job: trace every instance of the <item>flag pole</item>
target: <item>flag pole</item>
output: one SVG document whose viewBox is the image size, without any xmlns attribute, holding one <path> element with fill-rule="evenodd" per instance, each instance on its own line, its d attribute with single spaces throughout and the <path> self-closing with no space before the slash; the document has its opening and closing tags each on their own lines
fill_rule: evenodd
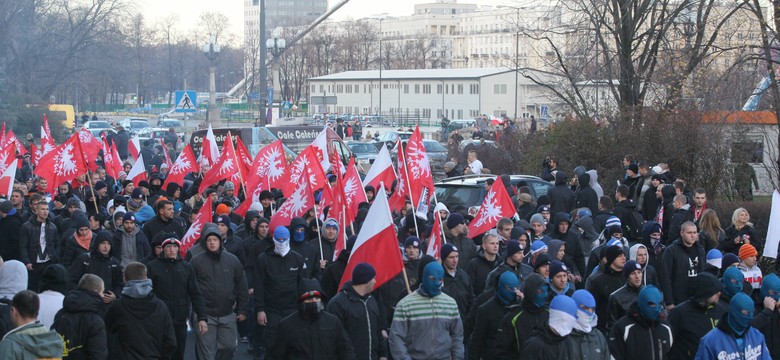
<svg viewBox="0 0 780 360">
<path fill-rule="evenodd" d="M 87 182 L 89 185 L 93 201 L 93 204 L 95 208 L 96 214 L 99 214 L 99 211 L 96 198 L 95 196 L 94 189 L 91 183 L 91 172 L 90 172 L 88 164 L 86 163 L 86 159 L 84 159 L 84 153 L 82 149 L 82 146 L 80 138 L 78 140 L 78 146 L 80 154 L 82 158 L 85 162 L 85 167 L 87 171 Z"/>
<path fill-rule="evenodd" d="M 317 225 L 317 231 L 319 246 L 320 257 L 323 261 L 324 260 L 324 256 L 323 252 L 322 243 L 321 231 L 319 222 L 317 206 L 315 201 L 313 207 L 314 205 L 315 215 L 315 222 Z M 319 264 L 316 265 L 319 266 Z"/>
<path fill-rule="evenodd" d="M 245 199 L 245 201 L 246 201 L 248 197 L 251 202 L 251 195 L 248 194 L 242 172 L 241 163 L 239 163 L 237 167 L 239 178 L 241 183 L 241 187 L 243 191 Z M 236 153 L 235 150 L 235 146 L 234 148 L 233 144 L 231 139 L 230 145 L 234 150 L 234 154 Z M 228 135 L 232 140 L 232 136 L 229 130 Z"/>
<path fill-rule="evenodd" d="M 443 243 L 446 243 L 446 235 L 445 230 L 443 226 L 443 223 L 440 216 L 437 216 L 440 226 L 440 231 L 441 229 L 442 235 Z M 437 204 L 439 203 L 434 188 L 433 195 L 434 200 Z M 438 213 L 439 212 L 434 209 L 434 211 Z M 438 214 L 434 214 L 435 216 Z"/>
</svg>

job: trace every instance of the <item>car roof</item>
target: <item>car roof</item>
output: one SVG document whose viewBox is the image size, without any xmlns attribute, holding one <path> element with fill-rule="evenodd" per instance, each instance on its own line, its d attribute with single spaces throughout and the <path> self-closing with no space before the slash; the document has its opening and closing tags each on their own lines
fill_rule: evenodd
<svg viewBox="0 0 780 360">
<path fill-rule="evenodd" d="M 490 174 L 469 174 L 471 175 L 466 175 L 448 178 L 442 180 L 436 183 L 436 185 L 474 185 L 472 186 L 480 185 L 484 183 L 489 179 L 494 179 L 498 177 L 498 175 Z M 510 180 L 536 180 L 544 182 L 546 182 L 540 178 L 536 176 L 528 175 L 510 175 Z"/>
</svg>

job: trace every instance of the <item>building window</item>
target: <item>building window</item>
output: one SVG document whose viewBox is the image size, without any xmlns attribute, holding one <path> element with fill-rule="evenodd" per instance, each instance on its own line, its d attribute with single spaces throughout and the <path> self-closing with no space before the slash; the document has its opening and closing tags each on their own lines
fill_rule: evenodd
<svg viewBox="0 0 780 360">
<path fill-rule="evenodd" d="M 319 88 L 319 92 L 324 93 L 324 85 L 320 85 Z"/>
<path fill-rule="evenodd" d="M 403 86 L 404 94 L 409 94 L 409 84 L 404 84 Z"/>
<path fill-rule="evenodd" d="M 507 85 L 505 84 L 494 84 L 494 94 L 507 94 Z"/>
<path fill-rule="evenodd" d="M 442 111 L 443 110 L 439 109 L 437 111 L 437 118 L 441 118 L 442 116 Z"/>
<path fill-rule="evenodd" d="M 316 92 L 316 85 L 312 85 L 311 87 L 311 91 L 312 93 Z"/>
<path fill-rule="evenodd" d="M 423 87 L 423 94 L 430 94 L 431 92 L 431 85 L 429 84 L 424 84 Z"/>
<path fill-rule="evenodd" d="M 470 94 L 479 94 L 479 84 L 470 84 Z"/>
<path fill-rule="evenodd" d="M 463 110 L 457 110 L 457 118 L 463 118 Z"/>
<path fill-rule="evenodd" d="M 430 118 L 431 116 L 431 109 L 423 109 L 423 113 L 422 117 L 425 118 Z"/>
<path fill-rule="evenodd" d="M 442 92 L 442 86 L 443 86 L 442 84 L 438 84 L 437 87 L 437 94 L 441 94 Z"/>
<path fill-rule="evenodd" d="M 414 87 L 414 92 L 415 94 L 419 94 L 420 92 L 420 84 L 415 84 Z"/>
<path fill-rule="evenodd" d="M 463 84 L 458 84 L 457 87 L 457 94 L 463 94 L 464 92 L 464 88 Z"/>
</svg>

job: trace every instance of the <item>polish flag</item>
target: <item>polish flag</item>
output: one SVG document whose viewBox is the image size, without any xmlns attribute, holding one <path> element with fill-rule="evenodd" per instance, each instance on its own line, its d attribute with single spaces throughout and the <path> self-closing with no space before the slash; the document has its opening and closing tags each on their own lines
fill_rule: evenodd
<svg viewBox="0 0 780 360">
<path fill-rule="evenodd" d="M 386 189 L 387 188 L 391 187 L 393 182 L 397 178 L 392 164 L 391 156 L 385 144 L 383 146 L 374 162 L 365 177 L 363 181 L 364 184 L 373 186 L 377 191 L 377 192 L 383 182 Z"/>
<path fill-rule="evenodd" d="M 380 187 L 377 191 L 377 196 L 369 210 L 366 218 L 371 220 L 364 223 L 352 250 L 340 283 L 339 288 L 342 288 L 345 282 L 351 279 L 352 270 L 360 263 L 370 263 L 376 271 L 376 282 L 375 289 L 384 284 L 403 270 L 403 262 L 397 239 L 397 234 L 392 220 L 392 216 L 384 189 Z"/>
<path fill-rule="evenodd" d="M 135 185 L 137 187 L 140 181 L 148 179 L 148 175 L 146 171 L 144 162 L 143 155 L 139 154 L 139 157 L 133 165 L 130 171 L 127 175 L 127 179 L 132 181 Z"/>
<path fill-rule="evenodd" d="M 6 168 L 0 177 L 0 196 L 10 199 L 10 196 L 12 192 L 16 173 L 18 159 L 14 159 L 9 166 L 6 167 Z"/>
<path fill-rule="evenodd" d="M 201 235 L 203 227 L 206 223 L 210 222 L 212 218 L 212 203 L 211 196 L 208 196 L 203 205 L 198 212 L 195 219 L 181 240 L 180 253 L 181 257 L 185 257 L 187 252 L 197 241 Z"/>
<path fill-rule="evenodd" d="M 420 196 L 424 193 L 422 189 L 427 188 L 427 194 L 432 194 L 434 190 L 434 184 L 431 167 L 418 125 L 408 141 L 404 150 L 409 183 L 412 191 L 411 198 L 414 204 L 420 203 Z M 427 199 L 421 199 L 427 203 Z"/>
<path fill-rule="evenodd" d="M 399 211 L 405 207 L 407 198 L 409 194 L 408 182 L 409 178 L 407 173 L 408 171 L 406 163 L 406 156 L 403 151 L 398 151 L 397 156 L 396 167 L 398 171 L 397 185 L 394 192 L 389 199 L 390 206 L 392 210 Z M 402 149 L 402 144 L 399 138 L 396 144 L 396 149 Z"/>
<path fill-rule="evenodd" d="M 185 176 L 189 173 L 194 172 L 198 172 L 198 165 L 196 162 L 194 154 L 189 144 L 187 144 L 171 167 L 169 168 L 169 172 L 165 182 L 163 185 L 163 189 L 167 189 L 167 185 L 170 183 L 176 183 L 183 186 Z"/>
<path fill-rule="evenodd" d="M 123 170 L 122 163 L 115 148 L 113 143 L 110 147 L 105 139 L 102 143 L 103 159 L 104 164 L 107 175 L 111 177 L 116 179 L 118 177 L 118 173 Z"/>
<path fill-rule="evenodd" d="M 306 177 L 302 177 L 301 182 L 298 183 L 294 191 L 289 197 L 279 208 L 270 219 L 269 228 L 271 235 L 278 226 L 288 226 L 293 218 L 297 217 L 301 217 L 313 207 L 315 201 L 312 190 Z"/>
<path fill-rule="evenodd" d="M 140 144 L 140 140 L 136 137 L 137 138 L 132 138 L 128 143 L 128 151 L 130 155 L 133 159 L 138 159 L 138 158 L 140 154 L 141 145 Z"/>
<path fill-rule="evenodd" d="M 165 156 L 165 163 L 168 167 L 169 171 L 173 165 L 173 162 L 171 161 L 168 149 L 162 138 L 159 139 L 159 144 L 162 146 L 163 152 Z"/>
<path fill-rule="evenodd" d="M 502 217 L 511 218 L 516 215 L 516 210 L 508 193 L 500 177 L 497 177 L 494 183 L 491 187 L 474 219 L 470 223 L 468 227 L 468 233 L 470 238 L 479 235 L 494 227 Z"/>
<path fill-rule="evenodd" d="M 357 216 L 359 203 L 368 202 L 364 187 L 354 162 L 354 157 L 352 157 L 347 167 L 347 171 L 342 180 L 345 197 L 347 211 L 353 219 Z"/>
<path fill-rule="evenodd" d="M 239 161 L 242 165 L 243 172 L 247 177 L 251 171 L 253 160 L 251 154 L 239 136 L 235 136 L 236 140 L 235 150 Z"/>
<path fill-rule="evenodd" d="M 236 174 L 240 174 L 241 169 L 233 146 L 231 134 L 229 132 L 224 144 L 221 155 L 217 161 L 211 164 L 213 165 L 205 175 L 204 175 L 198 191 L 202 192 L 210 186 L 224 179 L 230 178 Z"/>
<path fill-rule="evenodd" d="M 52 136 L 48 128 L 48 123 L 44 115 L 44 126 L 41 127 L 41 147 L 40 152 L 39 159 L 56 148 L 57 147 Z"/>
<path fill-rule="evenodd" d="M 443 235 L 441 225 L 441 221 L 440 216 L 438 211 L 435 211 L 433 228 L 430 236 L 428 240 L 428 246 L 427 244 L 426 254 L 431 256 L 438 260 L 440 259 L 440 255 L 443 242 Z"/>
<path fill-rule="evenodd" d="M 311 146 L 315 148 L 314 152 L 319 160 L 323 171 L 327 171 L 330 165 L 329 153 L 328 151 L 327 132 L 331 129 L 326 126 L 323 130 L 314 140 L 311 145 Z"/>
<path fill-rule="evenodd" d="M 220 155 L 216 139 L 211 126 L 209 123 L 209 125 L 206 137 L 203 142 L 200 154 L 201 159 L 205 159 L 210 166 L 214 166 L 218 160 Z"/>
</svg>

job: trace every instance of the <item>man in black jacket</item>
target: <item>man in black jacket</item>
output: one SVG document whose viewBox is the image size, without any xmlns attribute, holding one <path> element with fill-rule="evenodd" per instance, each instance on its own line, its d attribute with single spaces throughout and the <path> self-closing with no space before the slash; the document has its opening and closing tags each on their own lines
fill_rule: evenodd
<svg viewBox="0 0 780 360">
<path fill-rule="evenodd" d="M 324 311 L 323 295 L 316 279 L 306 279 L 301 283 L 301 288 L 296 291 L 297 295 L 296 303 L 298 311 L 285 318 L 279 325 L 279 332 L 269 350 L 269 358 L 278 359 L 342 359 L 351 360 L 355 358 L 355 353 L 346 330 L 337 316 Z"/>
<path fill-rule="evenodd" d="M 609 295 L 607 330 L 609 331 L 618 320 L 627 314 L 631 306 L 636 300 L 642 285 L 643 274 L 641 265 L 633 260 L 628 260 L 623 269 L 623 275 L 626 279 L 626 285 L 625 285 Z"/>
<path fill-rule="evenodd" d="M 26 265 L 29 272 L 28 289 L 37 290 L 39 279 L 48 265 L 58 261 L 58 251 L 59 241 L 57 227 L 48 219 L 49 209 L 47 202 L 41 201 L 36 206 L 36 217 L 23 224 L 19 238 L 19 257 L 21 262 Z M 41 230 L 44 229 L 44 241 L 41 241 Z"/>
<path fill-rule="evenodd" d="M 663 297 L 658 289 L 652 285 L 648 285 L 641 290 L 637 301 L 631 308 L 628 314 L 619 320 L 612 329 L 608 338 L 608 342 L 611 356 L 616 360 L 633 359 L 664 359 L 668 357 L 673 341 L 673 335 L 671 326 L 659 316 L 663 308 Z"/>
<path fill-rule="evenodd" d="M 482 293 L 484 289 L 488 274 L 500 264 L 500 259 L 498 255 L 499 247 L 499 239 L 497 234 L 491 232 L 486 234 L 482 238 L 482 244 L 477 254 L 477 256 L 471 259 L 465 269 L 468 276 L 471 279 L 474 295 L 478 295 Z"/>
<path fill-rule="evenodd" d="M 19 259 L 19 237 L 23 222 L 18 210 L 12 205 L 11 201 L 5 201 L 0 204 L 0 255 L 5 261 Z"/>
<path fill-rule="evenodd" d="M 125 268 L 124 279 L 127 284 L 122 291 L 122 297 L 112 304 L 105 316 L 105 320 L 108 331 L 117 335 L 117 340 L 116 358 L 121 359 L 155 359 L 166 358 L 172 355 L 176 349 L 176 341 L 172 321 L 166 305 L 152 293 L 152 281 L 147 278 L 147 269 L 143 264 L 135 262 L 130 264 Z"/>
<path fill-rule="evenodd" d="M 168 233 L 166 239 L 162 242 L 163 252 L 159 258 L 151 261 L 148 265 L 148 277 L 152 280 L 154 292 L 168 307 L 172 320 L 177 342 L 177 348 L 171 359 L 183 359 L 187 334 L 187 322 L 190 312 L 191 305 L 198 318 L 197 330 L 201 335 L 208 331 L 207 316 L 205 305 L 196 281 L 194 270 L 188 262 L 183 261 L 179 255 L 180 241 L 175 237 L 175 233 Z"/>
<path fill-rule="evenodd" d="M 676 305 L 681 303 L 688 298 L 688 290 L 690 286 L 690 281 L 698 275 L 702 270 L 706 261 L 704 248 L 698 242 L 698 234 L 696 225 L 691 222 L 685 222 L 681 228 L 680 237 L 667 247 L 663 254 L 661 275 L 659 280 L 662 288 L 668 312 Z"/>
<path fill-rule="evenodd" d="M 523 263 L 524 255 L 524 249 L 518 240 L 510 240 L 507 244 L 506 250 L 507 254 L 503 262 L 495 269 L 488 274 L 485 286 L 484 292 L 493 292 L 496 288 L 500 275 L 507 271 L 510 271 L 516 275 L 521 282 L 525 282 L 528 277 L 535 271 L 530 265 Z"/>
<path fill-rule="evenodd" d="M 596 312 L 598 319 L 597 329 L 608 335 L 607 322 L 609 318 L 608 309 L 608 302 L 610 294 L 626 284 L 626 280 L 622 274 L 626 261 L 626 257 L 621 246 L 614 245 L 604 247 L 602 251 L 607 262 L 599 268 L 598 272 L 588 278 L 585 287 L 594 297 L 597 303 Z"/>
<path fill-rule="evenodd" d="M 496 336 L 495 359 L 516 359 L 520 358 L 519 350 L 522 349 L 522 344 L 530 337 L 536 329 L 547 327 L 549 318 L 548 304 L 549 286 L 546 281 L 541 275 L 534 273 L 523 283 L 523 298 L 520 307 L 512 308 L 502 319 Z"/>
<path fill-rule="evenodd" d="M 113 241 L 109 232 L 100 232 L 93 244 L 90 252 L 79 255 L 74 261 L 69 270 L 71 281 L 75 282 L 87 273 L 96 275 L 103 280 L 104 285 L 103 302 L 110 303 L 114 301 L 125 285 L 123 281 L 122 272 L 119 261 L 115 257 L 111 256 L 111 251 L 113 247 Z"/>
<path fill-rule="evenodd" d="M 376 271 L 369 263 L 359 263 L 352 271 L 351 281 L 346 282 L 339 293 L 328 302 L 327 311 L 339 318 L 348 334 L 357 358 L 375 360 L 387 356 L 387 351 L 382 333 L 387 326 L 380 314 L 379 306 L 375 298 L 371 296 L 376 280 Z"/>
<path fill-rule="evenodd" d="M 274 231 L 273 237 L 274 247 L 266 249 L 264 253 L 260 254 L 255 262 L 254 277 L 254 299 L 258 325 L 265 327 L 264 341 L 267 349 L 273 344 L 277 328 L 282 319 L 295 312 L 297 308 L 297 295 L 298 288 L 303 278 L 304 262 L 303 257 L 290 249 L 290 232 L 285 226 L 278 226 Z M 256 344 L 255 349 L 260 349 L 260 344 Z"/>
<path fill-rule="evenodd" d="M 121 126 L 117 127 L 118 131 L 114 138 L 114 142 L 116 146 L 117 151 L 122 161 L 127 160 L 129 154 L 128 150 L 128 146 L 130 138 L 126 130 Z"/>
<path fill-rule="evenodd" d="M 445 271 L 442 292 L 450 296 L 456 301 L 461 319 L 464 320 L 474 301 L 474 292 L 472 288 L 473 284 L 471 277 L 461 269 L 458 268 L 459 256 L 458 249 L 455 245 L 447 243 L 442 246 L 440 255 L 443 267 Z"/>
<path fill-rule="evenodd" d="M 488 359 L 494 358 L 496 337 L 498 329 L 505 314 L 520 304 L 517 302 L 520 291 L 520 283 L 516 275 L 510 271 L 505 271 L 499 278 L 499 282 L 494 295 L 488 302 L 480 306 L 477 311 L 474 330 L 471 334 L 469 341 L 470 350 L 468 358 L 476 360 L 481 358 Z"/>
<path fill-rule="evenodd" d="M 206 306 L 208 331 L 202 334 L 198 333 L 196 347 L 199 358 L 204 359 L 232 359 L 237 345 L 237 321 L 245 321 L 248 310 L 248 289 L 243 266 L 237 257 L 223 249 L 222 239 L 216 227 L 205 227 L 201 236 L 200 246 L 206 251 L 192 258 L 191 264 L 194 271 L 198 286 L 203 296 Z M 234 312 L 234 305 L 237 313 Z"/>
<path fill-rule="evenodd" d="M 175 233 L 177 238 L 182 238 L 185 233 L 185 226 L 182 219 L 175 217 L 173 203 L 168 200 L 157 201 L 155 205 L 155 209 L 157 213 L 155 217 L 144 223 L 142 230 L 147 239 L 153 239 L 155 235 L 162 232 L 169 233 Z"/>
<path fill-rule="evenodd" d="M 555 186 L 549 189 L 547 196 L 550 198 L 550 209 L 551 213 L 564 212 L 569 213 L 575 204 L 575 195 L 567 183 L 567 175 L 562 171 L 557 171 L 555 175 Z"/>
<path fill-rule="evenodd" d="M 63 339 L 65 346 L 65 353 L 68 354 L 68 359 L 104 359 L 108 358 L 106 327 L 101 315 L 103 304 L 102 297 L 104 289 L 103 281 L 98 276 L 91 274 L 86 274 L 78 281 L 78 287 L 65 296 L 62 309 L 56 315 L 52 327 Z"/>
<path fill-rule="evenodd" d="M 577 176 L 577 180 L 579 184 L 579 188 L 576 193 L 576 204 L 575 208 L 580 208 L 585 207 L 589 209 L 594 214 L 598 209 L 598 195 L 594 189 L 590 185 L 590 176 L 587 172 Z"/>
<path fill-rule="evenodd" d="M 729 310 L 719 303 L 720 292 L 724 289 L 724 285 L 713 274 L 702 272 L 693 279 L 690 298 L 672 310 L 669 315 L 668 320 L 672 328 L 675 339 L 670 354 L 672 359 L 690 359 L 695 357 L 701 340 L 706 334 L 714 328 L 723 315 Z"/>
</svg>

